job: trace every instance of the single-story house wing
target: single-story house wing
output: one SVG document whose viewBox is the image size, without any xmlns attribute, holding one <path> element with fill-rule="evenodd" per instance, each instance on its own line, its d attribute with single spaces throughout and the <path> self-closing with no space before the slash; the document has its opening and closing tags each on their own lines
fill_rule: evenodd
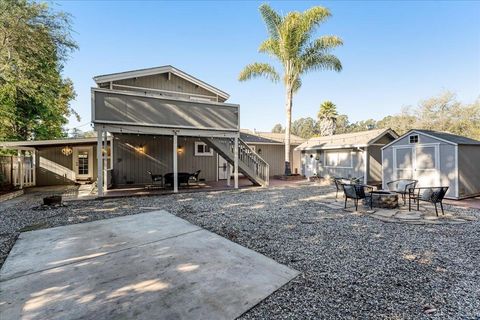
<svg viewBox="0 0 480 320">
<path fill-rule="evenodd" d="M 312 138 L 299 146 L 295 150 L 301 151 L 301 173 L 307 177 L 316 176 L 328 178 L 334 177 L 353 178 L 362 178 L 368 183 L 374 184 L 380 182 L 382 178 L 382 171 L 381 148 L 396 139 L 398 136 L 392 129 L 375 129 L 359 132 Z"/>
<path fill-rule="evenodd" d="M 386 182 L 402 178 L 418 180 L 417 187 L 423 187 L 446 186 L 450 187 L 445 197 L 453 199 L 460 199 L 480 195 L 480 141 L 449 133 L 426 130 L 411 130 L 393 142 L 388 144 L 382 148 L 383 177 L 384 187 Z"/>
</svg>

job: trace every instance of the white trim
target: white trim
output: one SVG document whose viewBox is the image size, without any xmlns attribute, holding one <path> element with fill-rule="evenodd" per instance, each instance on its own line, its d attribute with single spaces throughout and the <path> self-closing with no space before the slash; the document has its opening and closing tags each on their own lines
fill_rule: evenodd
<svg viewBox="0 0 480 320">
<path fill-rule="evenodd" d="M 239 179 L 238 170 L 239 157 L 238 146 L 238 142 L 239 138 L 235 137 L 237 138 L 234 138 L 234 188 L 237 189 L 238 189 L 239 185 L 239 182 L 238 177 Z"/>
<path fill-rule="evenodd" d="M 93 179 L 93 169 L 94 171 L 93 160 L 94 156 L 93 151 L 93 146 L 74 146 L 76 147 L 72 147 L 72 167 L 75 175 L 75 179 L 78 180 L 89 179 L 87 178 Z M 87 150 L 88 152 L 88 164 L 89 170 L 87 175 L 84 174 L 82 175 L 78 173 L 78 167 L 77 162 L 78 158 L 78 154 L 80 150 Z"/>
<path fill-rule="evenodd" d="M 173 140 L 172 144 L 173 148 L 173 192 L 176 193 L 178 192 L 178 157 L 177 153 L 178 143 L 178 139 L 177 132 L 173 131 Z"/>
<path fill-rule="evenodd" d="M 209 157 L 214 155 L 213 152 L 213 148 L 212 148 L 205 143 L 200 141 L 195 141 L 194 145 L 195 147 L 194 152 L 194 156 L 205 156 Z M 198 146 L 200 145 L 204 146 L 204 148 L 205 150 L 205 146 L 209 147 L 209 152 L 198 152 Z"/>
<path fill-rule="evenodd" d="M 147 126 L 145 127 L 133 125 L 124 126 L 116 125 L 107 125 L 95 124 L 94 128 L 105 128 L 109 133 L 142 134 L 165 135 L 172 135 L 173 130 L 177 132 L 179 136 L 203 137 L 220 138 L 234 138 L 239 136 L 238 131 L 221 131 L 203 130 L 181 129 L 176 129 L 157 127 L 153 127 Z"/>
<path fill-rule="evenodd" d="M 19 148 L 17 147 L 30 146 L 56 145 L 62 145 L 66 144 L 68 145 L 79 144 L 92 143 L 92 144 L 97 142 L 96 136 L 91 138 L 73 138 L 69 139 L 49 140 L 36 140 L 20 141 L 16 141 L 0 142 L 0 147 L 8 148 L 9 147 L 15 147 L 16 149 L 29 150 L 34 150 L 34 148 L 32 147 Z M 108 140 L 111 141 L 112 137 L 109 136 Z"/>
<path fill-rule="evenodd" d="M 221 97 L 227 100 L 230 96 L 227 93 L 192 76 L 180 70 L 173 67 L 173 66 L 168 65 L 166 66 L 156 67 L 152 68 L 136 70 L 96 76 L 93 79 L 97 84 L 139 77 L 143 77 L 153 75 L 167 73 L 172 73 L 177 76 L 197 85 L 207 90 L 212 92 Z"/>
<path fill-rule="evenodd" d="M 350 157 L 350 167 L 340 166 L 333 166 L 327 165 L 327 153 L 333 153 L 333 151 L 330 151 L 328 150 L 324 152 L 324 163 L 323 167 L 328 168 L 348 169 L 353 169 L 353 157 L 352 153 L 353 153 L 356 151 L 350 149 L 345 151 L 349 151 Z M 334 152 L 338 155 L 340 153 L 338 152 Z"/>
<path fill-rule="evenodd" d="M 97 193 L 100 198 L 104 195 L 103 184 L 103 170 L 102 165 L 103 167 L 102 156 L 102 142 L 103 128 L 101 127 L 96 127 L 97 133 Z"/>
<path fill-rule="evenodd" d="M 364 184 L 367 184 L 368 180 L 368 150 L 367 152 L 368 147 L 365 147 L 363 151 L 364 169 Z"/>
<path fill-rule="evenodd" d="M 418 144 L 419 142 L 419 135 L 417 134 L 410 134 L 408 137 L 408 143 L 411 144 Z M 415 138 L 416 136 L 416 141 L 412 142 L 412 138 Z"/>
<path fill-rule="evenodd" d="M 399 137 L 395 140 L 387 144 L 383 147 L 382 146 L 382 150 L 397 142 L 407 136 L 413 133 L 419 134 L 420 135 L 424 135 L 429 137 L 433 139 L 439 140 L 452 145 L 458 145 L 458 144 L 432 135 L 412 129 L 413 130 L 411 130 Z"/>
<path fill-rule="evenodd" d="M 455 156 L 455 189 L 454 193 L 456 198 L 459 198 L 459 175 L 458 156 L 458 146 L 457 144 L 454 148 Z"/>
</svg>

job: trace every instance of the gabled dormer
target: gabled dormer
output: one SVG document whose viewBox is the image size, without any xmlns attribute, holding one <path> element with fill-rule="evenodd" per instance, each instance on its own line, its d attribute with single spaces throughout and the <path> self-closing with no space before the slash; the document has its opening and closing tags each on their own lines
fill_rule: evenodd
<svg viewBox="0 0 480 320">
<path fill-rule="evenodd" d="M 230 97 L 227 93 L 188 74 L 172 66 L 168 65 L 158 67 L 128 71 L 97 76 L 93 78 L 99 88 L 127 91 L 141 92 L 147 94 L 181 98 L 200 101 L 224 102 Z"/>
</svg>

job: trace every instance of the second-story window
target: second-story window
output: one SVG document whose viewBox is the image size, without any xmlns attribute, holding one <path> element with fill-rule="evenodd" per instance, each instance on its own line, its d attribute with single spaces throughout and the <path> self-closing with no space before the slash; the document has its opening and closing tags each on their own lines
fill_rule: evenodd
<svg viewBox="0 0 480 320">
<path fill-rule="evenodd" d="M 202 142 L 195 142 L 195 156 L 213 156 L 213 148 L 212 150 L 209 146 Z"/>
<path fill-rule="evenodd" d="M 414 144 L 414 143 L 418 143 L 419 139 L 418 135 L 410 135 L 409 138 L 409 143 Z"/>
</svg>

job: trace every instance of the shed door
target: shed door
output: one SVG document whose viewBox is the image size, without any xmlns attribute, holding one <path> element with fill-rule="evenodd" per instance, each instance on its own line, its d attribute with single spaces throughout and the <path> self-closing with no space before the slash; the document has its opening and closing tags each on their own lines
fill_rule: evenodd
<svg viewBox="0 0 480 320">
<path fill-rule="evenodd" d="M 438 145 L 415 145 L 417 146 L 396 148 L 394 155 L 395 174 L 397 179 L 414 179 L 418 180 L 418 186 L 420 187 L 439 186 L 439 158 Z"/>
<path fill-rule="evenodd" d="M 418 186 L 424 187 L 433 186 L 438 186 L 440 181 L 439 168 L 439 160 L 438 145 L 418 145 L 415 149 L 415 179 L 418 180 Z"/>
<path fill-rule="evenodd" d="M 395 173 L 396 179 L 413 179 L 414 175 L 414 168 L 413 164 L 414 154 L 414 147 L 406 147 L 404 148 L 400 148 L 394 149 L 394 163 Z"/>
</svg>

